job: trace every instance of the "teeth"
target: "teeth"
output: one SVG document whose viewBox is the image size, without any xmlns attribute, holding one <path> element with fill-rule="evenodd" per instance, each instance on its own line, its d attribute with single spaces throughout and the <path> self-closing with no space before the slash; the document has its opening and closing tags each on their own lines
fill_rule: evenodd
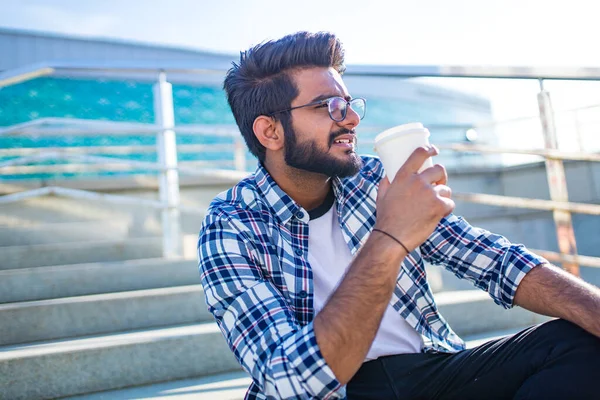
<svg viewBox="0 0 600 400">
<path fill-rule="evenodd" d="M 338 139 L 340 140 L 336 140 L 335 143 L 350 143 L 350 140 L 346 139 Z"/>
</svg>

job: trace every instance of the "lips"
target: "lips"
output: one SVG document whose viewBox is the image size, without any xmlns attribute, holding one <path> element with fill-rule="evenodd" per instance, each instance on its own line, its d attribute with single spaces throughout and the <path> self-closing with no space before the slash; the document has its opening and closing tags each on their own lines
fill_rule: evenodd
<svg viewBox="0 0 600 400">
<path fill-rule="evenodd" d="M 341 135 L 336 137 L 333 141 L 333 144 L 354 144 L 356 139 L 355 140 L 355 135 L 351 134 L 344 134 L 346 135 Z"/>
</svg>

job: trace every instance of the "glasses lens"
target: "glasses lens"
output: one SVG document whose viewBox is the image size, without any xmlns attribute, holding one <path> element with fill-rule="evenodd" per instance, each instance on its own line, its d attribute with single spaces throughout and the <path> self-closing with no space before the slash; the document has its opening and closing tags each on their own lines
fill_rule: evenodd
<svg viewBox="0 0 600 400">
<path fill-rule="evenodd" d="M 366 113 L 366 100 L 362 98 L 356 98 L 350 101 L 350 103 L 352 110 L 354 110 L 361 120 L 363 119 Z"/>
<path fill-rule="evenodd" d="M 339 97 L 331 98 L 328 104 L 329 113 L 331 117 L 334 121 L 341 121 L 345 118 L 346 114 L 346 109 L 347 103 L 345 99 Z"/>
</svg>

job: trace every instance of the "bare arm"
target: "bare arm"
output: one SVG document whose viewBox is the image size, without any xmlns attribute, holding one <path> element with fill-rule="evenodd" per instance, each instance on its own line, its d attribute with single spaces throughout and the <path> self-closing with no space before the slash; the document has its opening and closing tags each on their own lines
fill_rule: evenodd
<svg viewBox="0 0 600 400">
<path fill-rule="evenodd" d="M 346 275 L 321 312 L 314 319 L 314 331 L 323 357 L 340 382 L 345 385 L 360 367 L 374 339 L 386 308 L 392 295 L 401 263 L 406 255 L 406 250 L 392 239 L 378 232 L 373 232 L 350 267 Z M 446 173 L 442 166 L 431 167 L 418 175 L 417 171 L 427 157 L 437 154 L 437 149 L 417 149 L 398 173 L 391 184 L 384 178 L 379 188 L 377 203 L 377 228 L 391 234 L 411 250 L 415 248 L 431 234 L 442 217 L 447 215 L 454 209 L 454 203 L 450 198 L 450 190 L 446 185 Z"/>
<path fill-rule="evenodd" d="M 367 241 L 339 286 L 320 313 L 315 317 L 314 324 L 315 334 L 322 354 L 339 381 L 345 385 L 356 372 L 362 363 L 374 339 L 387 305 L 391 297 L 400 264 L 406 253 L 398 244 L 383 236 L 375 235 Z"/>
<path fill-rule="evenodd" d="M 518 286 L 514 300 L 515 304 L 534 312 L 567 320 L 576 324 L 600 338 L 600 289 L 587 283 L 580 279 L 557 267 L 547 264 L 543 264 L 534 268 L 526 275 Z"/>
</svg>

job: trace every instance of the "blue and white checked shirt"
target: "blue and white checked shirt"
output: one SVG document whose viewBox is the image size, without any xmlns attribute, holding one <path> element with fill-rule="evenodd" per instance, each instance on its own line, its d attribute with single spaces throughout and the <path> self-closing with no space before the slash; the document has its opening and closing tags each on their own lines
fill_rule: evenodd
<svg viewBox="0 0 600 400">
<path fill-rule="evenodd" d="M 280 188 L 260 164 L 255 173 L 220 195 L 212 202 L 200 231 L 198 247 L 199 267 L 207 304 L 236 358 L 254 380 L 246 395 L 246 399 L 320 399 L 345 398 L 345 390 L 326 363 L 318 347 L 312 323 L 314 317 L 312 272 L 308 260 L 309 214 Z M 424 337 L 425 349 L 453 352 L 464 349 L 464 343 L 451 329 L 439 313 L 426 278 L 424 261 L 442 265 L 459 277 L 472 281 L 475 286 L 487 291 L 496 303 L 506 308 L 511 308 L 518 284 L 528 271 L 545 260 L 529 252 L 522 245 L 513 245 L 502 237 L 472 226 L 460 217 L 450 215 L 441 221 L 427 241 L 404 259 L 390 304 Z M 378 158 L 363 156 L 364 166 L 357 176 L 333 180 L 339 222 L 350 251 L 355 254 L 366 241 L 376 221 L 376 197 L 378 184 L 385 174 Z"/>
</svg>

